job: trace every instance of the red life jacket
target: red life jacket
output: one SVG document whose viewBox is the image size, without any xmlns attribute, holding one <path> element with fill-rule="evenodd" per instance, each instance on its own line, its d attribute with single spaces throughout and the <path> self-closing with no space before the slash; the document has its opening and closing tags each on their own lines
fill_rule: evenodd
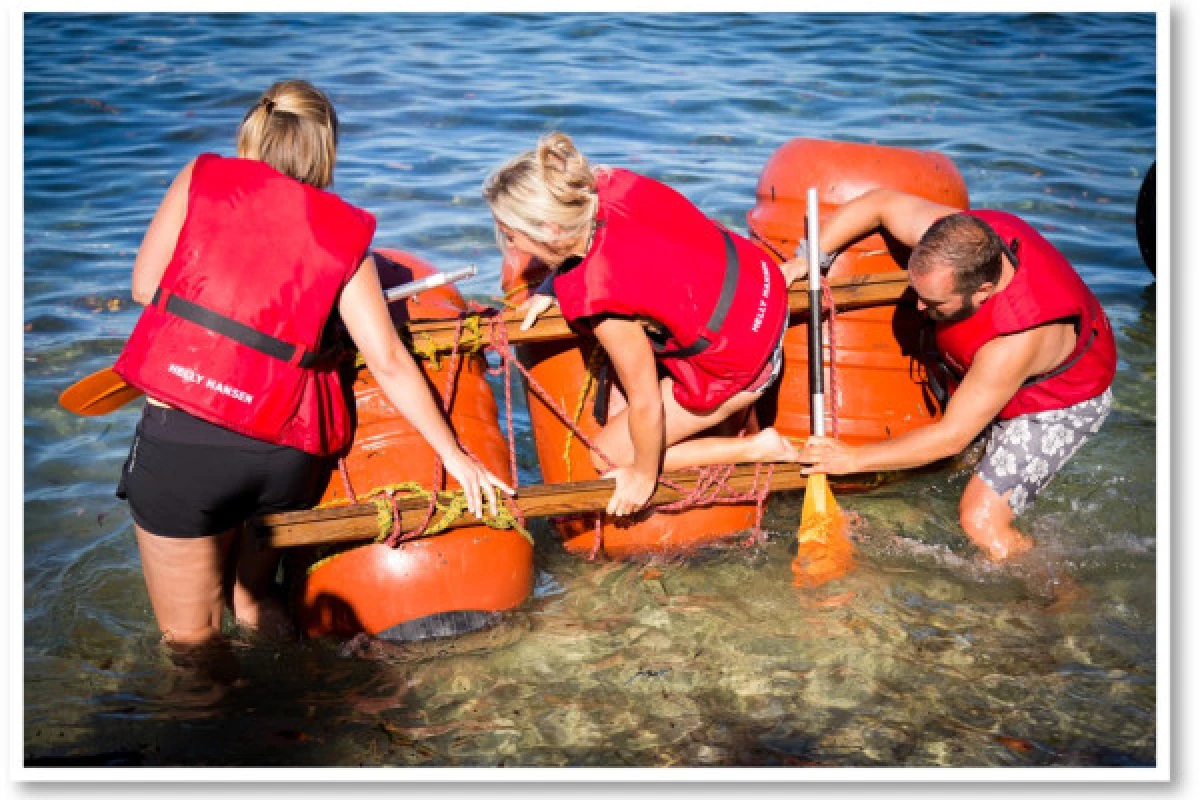
<svg viewBox="0 0 1200 800">
<path fill-rule="evenodd" d="M 951 373 L 953 389 L 965 374 L 981 346 L 999 336 L 1027 330 L 1052 322 L 1073 321 L 1077 332 L 1077 343 L 1071 354 L 1057 367 L 1041 375 L 1030 377 L 998 415 L 1002 420 L 1034 412 L 1062 409 L 1097 396 L 1110 386 L 1115 375 L 1117 355 L 1112 328 L 1099 302 L 1063 255 L 1029 225 L 1012 214 L 998 211 L 965 211 L 989 224 L 1006 244 L 1016 240 L 1017 267 L 1009 286 L 988 298 L 972 316 L 960 321 L 936 325 L 936 343 Z"/>
<path fill-rule="evenodd" d="M 575 266 L 560 269 L 554 280 L 554 291 L 567 322 L 586 325 L 589 317 L 612 315 L 648 320 L 662 335 L 651 337 L 661 364 L 674 379 L 674 395 L 681 405 L 697 413 L 708 413 L 746 387 L 759 375 L 782 335 L 788 314 L 787 289 L 780 269 L 758 245 L 710 220 L 681 194 L 659 182 L 622 169 L 597 169 L 598 208 L 595 235 L 587 256 Z"/>
<path fill-rule="evenodd" d="M 142 313 L 114 369 L 152 397 L 241 434 L 319 455 L 334 453 L 349 444 L 353 427 L 334 360 L 320 357 L 322 335 L 344 287 L 364 259 L 375 229 L 374 217 L 331 194 L 287 177 L 263 162 L 204 154 L 196 160 L 191 177 L 186 219 L 154 300 Z"/>
</svg>

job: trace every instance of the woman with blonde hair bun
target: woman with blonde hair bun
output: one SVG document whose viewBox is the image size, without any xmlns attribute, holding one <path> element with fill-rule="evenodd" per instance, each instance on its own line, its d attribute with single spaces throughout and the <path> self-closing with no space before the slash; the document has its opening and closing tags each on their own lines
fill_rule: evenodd
<svg viewBox="0 0 1200 800">
<path fill-rule="evenodd" d="M 178 172 L 150 224 L 133 264 L 133 299 L 146 306 L 114 368 L 128 381 L 144 390 L 148 399 L 121 476 L 118 495 L 128 500 L 151 604 L 166 642 L 185 650 L 219 642 L 223 610 L 228 602 L 238 623 L 251 628 L 287 629 L 287 617 L 270 593 L 278 555 L 257 549 L 242 524 L 263 513 L 307 507 L 318 499 L 333 458 L 349 446 L 354 431 L 336 359 L 330 352 L 331 320 L 337 314 L 390 401 L 424 436 L 465 491 L 470 511 L 480 515 L 485 498 L 495 514 L 495 490 L 512 491 L 460 448 L 420 370 L 393 327 L 370 250 L 376 219 L 324 189 L 332 182 L 338 134 L 337 114 L 326 96 L 306 81 L 288 80 L 273 84 L 246 113 L 237 135 L 237 159 L 202 153 Z"/>
<path fill-rule="evenodd" d="M 621 517 L 641 510 L 652 495 L 661 471 L 693 466 L 762 461 L 794 461 L 798 452 L 772 428 L 744 437 L 714 436 L 710 429 L 749 406 L 775 381 L 782 367 L 782 338 L 788 318 L 786 278 L 770 257 L 754 243 L 708 218 L 681 194 L 662 183 L 622 168 L 592 167 L 567 134 L 556 131 L 540 138 L 536 148 L 514 157 L 486 179 L 482 193 L 494 216 L 499 245 L 509 259 L 535 258 L 551 268 L 550 277 L 524 305 L 526 328 L 557 299 L 566 320 L 576 329 L 594 335 L 607 354 L 616 376 L 609 416 L 597 438 L 598 446 L 614 465 L 615 488 L 607 512 Z M 601 458 L 592 455 L 598 471 L 606 467 Z"/>
</svg>

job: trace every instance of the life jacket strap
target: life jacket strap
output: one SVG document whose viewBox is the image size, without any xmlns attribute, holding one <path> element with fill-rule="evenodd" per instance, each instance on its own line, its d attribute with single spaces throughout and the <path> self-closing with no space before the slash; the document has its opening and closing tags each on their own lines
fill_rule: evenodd
<svg viewBox="0 0 1200 800">
<path fill-rule="evenodd" d="M 1085 340 L 1076 350 L 1074 355 L 1056 367 L 1044 373 L 1029 378 L 1022 385 L 1023 387 L 1032 385 L 1060 375 L 1075 365 L 1086 353 L 1095 341 L 1098 331 L 1095 323 L 1089 330 Z"/>
<path fill-rule="evenodd" d="M 659 343 L 651 339 L 652 348 L 660 358 L 675 358 L 692 356 L 706 350 L 724 322 L 733 302 L 739 281 L 739 270 L 740 266 L 734 241 L 726 230 L 720 229 L 725 245 L 725 271 L 721 292 L 708 321 L 695 341 L 687 347 L 667 349 L 665 343 Z"/>
<path fill-rule="evenodd" d="M 158 287 L 151 304 L 167 313 L 180 317 L 274 358 L 302 368 L 310 369 L 327 360 L 327 354 L 315 353 L 300 345 L 293 344 L 261 332 L 236 320 Z"/>
</svg>

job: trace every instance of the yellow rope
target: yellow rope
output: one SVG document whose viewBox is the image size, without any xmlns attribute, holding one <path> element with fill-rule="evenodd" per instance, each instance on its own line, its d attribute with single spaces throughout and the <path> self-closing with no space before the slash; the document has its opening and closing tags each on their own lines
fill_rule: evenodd
<svg viewBox="0 0 1200 800">
<path fill-rule="evenodd" d="M 360 503 L 369 502 L 375 506 L 375 525 L 379 532 L 375 534 L 374 542 L 384 542 L 391 535 L 395 522 L 392 512 L 391 497 L 398 494 L 403 498 L 417 497 L 428 502 L 431 492 L 415 481 L 404 481 L 374 488 L 358 499 Z M 418 537 L 434 536 L 445 531 L 467 512 L 467 496 L 459 489 L 452 492 L 438 492 L 434 505 L 440 515 Z M 533 545 L 533 536 L 521 523 L 506 504 L 500 503 L 496 508 L 495 516 L 485 512 L 479 524 L 495 530 L 512 530 L 522 535 L 529 544 Z M 341 554 L 335 553 L 316 562 L 307 569 L 310 575 L 319 567 Z M 349 504 L 350 500 L 340 498 L 323 504 L 317 508 L 328 508 Z"/>
<path fill-rule="evenodd" d="M 540 279 L 537 283 L 527 282 L 518 283 L 506 290 L 502 299 L 506 308 L 510 309 L 518 307 L 531 293 L 531 288 L 535 288 L 541 283 Z M 512 298 L 520 296 L 519 301 Z"/>
<path fill-rule="evenodd" d="M 421 537 L 436 535 L 446 530 L 467 512 L 467 503 L 464 492 L 460 489 L 452 492 L 439 492 L 435 500 L 435 509 L 441 514 L 422 532 Z M 520 523 L 505 504 L 499 504 L 495 515 L 487 514 L 480 520 L 480 524 L 496 530 L 515 530 L 533 544 L 532 536 Z M 390 500 L 387 496 L 375 498 L 372 502 L 378 507 L 376 519 L 379 530 L 375 541 L 379 542 L 387 539 L 393 531 L 394 519 Z M 428 501 L 431 493 L 419 487 L 415 490 L 408 490 L 409 496 L 416 496 Z"/>
<path fill-rule="evenodd" d="M 426 334 L 422 334 L 411 341 L 411 349 L 415 356 L 429 361 L 434 369 L 441 370 L 441 353 L 445 351 L 452 352 L 456 350 L 462 353 L 473 354 L 484 351 L 488 345 L 481 314 L 470 314 L 463 317 L 461 330 L 458 341 L 450 347 L 439 347 L 433 338 Z"/>
<path fill-rule="evenodd" d="M 588 395 L 597 383 L 597 373 L 605 356 L 604 349 L 597 344 L 593 346 L 589 356 L 586 371 L 586 376 L 580 391 L 573 414 L 573 420 L 576 426 L 579 425 Z M 571 482 L 572 476 L 571 445 L 575 437 L 574 429 L 568 426 L 564 444 L 563 459 L 567 469 L 566 481 Z"/>
</svg>

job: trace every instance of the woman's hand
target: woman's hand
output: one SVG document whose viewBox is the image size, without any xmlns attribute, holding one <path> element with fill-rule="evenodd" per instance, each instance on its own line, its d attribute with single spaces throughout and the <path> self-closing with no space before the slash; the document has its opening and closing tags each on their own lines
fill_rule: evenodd
<svg viewBox="0 0 1200 800">
<path fill-rule="evenodd" d="M 536 323 L 537 318 L 556 303 L 556 299 L 552 296 L 541 294 L 533 294 L 519 306 L 518 311 L 526 312 L 521 327 L 522 331 L 528 330 Z"/>
<path fill-rule="evenodd" d="M 809 269 L 808 261 L 806 255 L 798 255 L 791 260 L 779 265 L 782 271 L 786 282 L 789 285 L 797 280 L 807 277 Z"/>
<path fill-rule="evenodd" d="M 486 497 L 490 515 L 496 516 L 498 509 L 496 495 L 496 489 L 506 492 L 510 497 L 516 492 L 459 448 L 442 460 L 447 472 L 462 486 L 466 499 L 468 510 L 482 520 L 482 497 Z"/>
<path fill-rule="evenodd" d="M 645 507 L 655 490 L 657 483 L 657 475 L 639 471 L 632 467 L 620 467 L 602 476 L 615 479 L 616 485 L 606 510 L 608 514 L 619 517 L 633 514 Z"/>
<path fill-rule="evenodd" d="M 813 436 L 806 441 L 804 446 L 799 452 L 799 462 L 810 465 L 801 472 L 806 475 L 817 473 L 840 475 L 861 471 L 856 462 L 856 448 L 832 438 Z"/>
</svg>

